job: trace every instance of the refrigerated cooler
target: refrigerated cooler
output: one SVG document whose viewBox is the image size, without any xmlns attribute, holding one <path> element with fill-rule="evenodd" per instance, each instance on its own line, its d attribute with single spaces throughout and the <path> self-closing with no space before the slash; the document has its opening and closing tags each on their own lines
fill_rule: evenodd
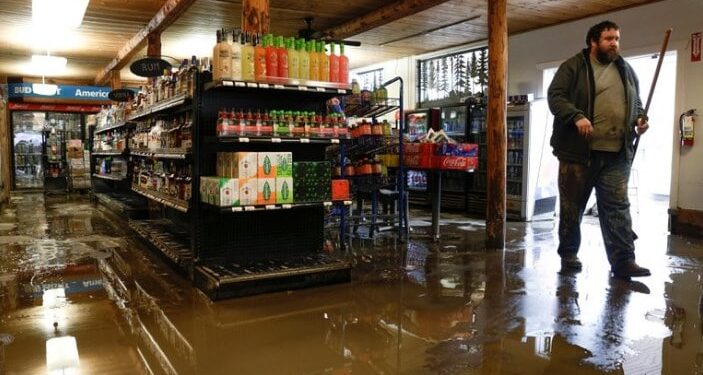
<svg viewBox="0 0 703 375">
<path fill-rule="evenodd" d="M 527 221 L 553 217 L 556 207 L 558 188 L 557 182 L 558 168 L 558 161 L 552 154 L 549 142 L 553 118 L 544 99 L 540 99 L 519 105 L 508 105 L 507 117 L 506 212 L 508 219 Z M 469 212 L 486 215 L 486 170 L 487 166 L 486 153 L 486 128 L 485 117 L 474 116 L 470 123 L 469 142 L 479 144 L 479 166 L 469 187 L 468 194 Z"/>
<path fill-rule="evenodd" d="M 12 111 L 12 117 L 14 165 L 14 189 L 32 189 L 63 190 L 67 189 L 70 170 L 67 158 L 67 144 L 73 140 L 83 141 L 83 114 L 76 113 L 43 112 L 33 111 Z"/>
</svg>

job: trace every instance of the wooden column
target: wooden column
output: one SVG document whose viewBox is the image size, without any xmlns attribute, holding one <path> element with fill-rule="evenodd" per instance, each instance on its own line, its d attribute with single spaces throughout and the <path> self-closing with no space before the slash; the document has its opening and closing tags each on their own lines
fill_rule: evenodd
<svg viewBox="0 0 703 375">
<path fill-rule="evenodd" d="M 7 98 L 10 94 L 4 91 L 0 91 L 0 179 L 2 182 L 2 186 L 0 189 L 0 207 L 9 197 L 9 193 L 12 187 L 11 158 L 15 157 L 11 153 L 11 133 L 9 117 L 9 112 L 7 109 Z M 0 78 L 0 84 L 7 84 L 7 77 L 3 75 Z"/>
<path fill-rule="evenodd" d="M 160 38 L 161 34 L 160 32 L 151 32 L 147 37 L 147 55 L 151 57 L 161 57 L 161 42 Z"/>
<path fill-rule="evenodd" d="M 246 32 L 264 34 L 269 33 L 270 23 L 270 14 L 269 10 L 270 8 L 269 0 L 242 0 L 242 30 Z"/>
<path fill-rule="evenodd" d="M 507 76 L 508 56 L 507 45 L 508 41 L 507 16 L 507 0 L 488 0 L 489 60 L 487 131 L 487 190 L 486 247 L 493 249 L 503 249 L 505 244 L 506 202 L 506 171 L 507 139 L 506 123 L 507 105 Z"/>
<path fill-rule="evenodd" d="M 122 88 L 121 78 L 119 70 L 111 70 L 109 76 L 110 89 L 114 90 Z"/>
</svg>

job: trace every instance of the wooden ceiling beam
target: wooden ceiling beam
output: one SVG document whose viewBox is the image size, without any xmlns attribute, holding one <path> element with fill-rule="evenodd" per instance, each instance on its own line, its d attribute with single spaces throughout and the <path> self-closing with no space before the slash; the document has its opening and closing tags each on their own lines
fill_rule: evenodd
<svg viewBox="0 0 703 375">
<path fill-rule="evenodd" d="M 100 85 L 105 84 L 109 79 L 110 71 L 123 68 L 140 49 L 144 46 L 150 34 L 158 34 L 176 21 L 196 0 L 167 0 L 160 10 L 154 16 L 147 25 L 134 35 L 119 51 L 116 57 L 105 67 L 98 73 L 95 79 L 95 84 Z"/>
<path fill-rule="evenodd" d="M 330 36 L 333 39 L 341 40 L 364 32 L 423 11 L 446 2 L 450 0 L 401 0 L 385 6 L 366 14 L 337 26 L 331 28 L 325 31 L 325 34 Z"/>
</svg>

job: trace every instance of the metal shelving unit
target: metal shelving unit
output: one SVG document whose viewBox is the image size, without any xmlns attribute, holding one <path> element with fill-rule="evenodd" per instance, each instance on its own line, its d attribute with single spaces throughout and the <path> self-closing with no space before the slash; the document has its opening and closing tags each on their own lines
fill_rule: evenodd
<svg viewBox="0 0 703 375">
<path fill-rule="evenodd" d="M 151 158 L 160 159 L 172 159 L 183 160 L 188 158 L 191 154 L 191 149 L 158 149 L 154 150 L 146 149 L 139 149 L 137 150 L 130 150 L 130 155 L 134 156 Z"/>
<path fill-rule="evenodd" d="M 184 93 L 157 103 L 152 106 L 143 109 L 132 114 L 127 117 L 127 120 L 131 122 L 143 119 L 151 115 L 160 113 L 167 110 L 171 110 L 176 108 L 180 110 L 191 110 L 190 106 L 184 105 L 190 103 L 191 97 Z"/>
</svg>

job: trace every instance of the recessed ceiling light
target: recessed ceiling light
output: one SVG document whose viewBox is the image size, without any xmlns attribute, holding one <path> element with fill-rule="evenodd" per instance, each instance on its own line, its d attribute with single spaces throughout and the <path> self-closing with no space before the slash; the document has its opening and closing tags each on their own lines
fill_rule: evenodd
<svg viewBox="0 0 703 375">
<path fill-rule="evenodd" d="M 35 26 L 42 28 L 54 29 L 59 28 L 66 28 L 73 29 L 77 28 L 81 25 L 89 0 L 32 0 L 32 19 Z"/>
<path fill-rule="evenodd" d="M 31 66 L 33 71 L 39 74 L 47 76 L 55 75 L 61 73 L 65 68 L 68 60 L 64 57 L 45 55 L 33 55 L 31 59 Z"/>
</svg>

